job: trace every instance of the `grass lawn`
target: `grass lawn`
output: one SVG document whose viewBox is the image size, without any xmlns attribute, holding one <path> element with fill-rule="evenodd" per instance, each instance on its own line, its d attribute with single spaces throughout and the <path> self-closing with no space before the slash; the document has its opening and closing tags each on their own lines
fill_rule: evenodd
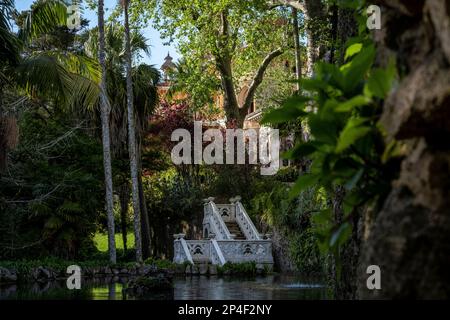
<svg viewBox="0 0 450 320">
<path fill-rule="evenodd" d="M 94 237 L 94 241 L 98 250 L 104 252 L 108 251 L 108 238 L 107 234 L 97 233 L 96 233 Z M 116 248 L 119 249 L 123 249 L 122 233 L 117 233 L 115 234 Z M 127 246 L 129 249 L 134 248 L 134 234 L 132 233 L 128 233 L 127 238 Z"/>
</svg>

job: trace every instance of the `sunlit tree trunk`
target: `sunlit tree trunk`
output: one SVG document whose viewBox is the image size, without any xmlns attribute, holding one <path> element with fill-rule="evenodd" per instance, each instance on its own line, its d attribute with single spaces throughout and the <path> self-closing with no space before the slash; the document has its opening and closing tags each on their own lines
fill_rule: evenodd
<svg viewBox="0 0 450 320">
<path fill-rule="evenodd" d="M 129 199 L 129 195 L 130 191 L 128 182 L 126 180 L 121 187 L 120 190 L 120 194 L 119 199 L 120 197 L 121 215 L 121 229 L 122 237 L 124 252 L 126 252 L 128 248 L 127 245 L 127 219 L 128 211 Z"/>
<path fill-rule="evenodd" d="M 297 82 L 296 87 L 297 91 L 300 91 L 300 82 L 299 82 L 302 76 L 302 65 L 301 56 L 300 45 L 299 30 L 298 11 L 296 8 L 292 8 L 293 26 L 293 32 L 294 40 L 295 52 L 296 74 L 296 78 Z"/>
<path fill-rule="evenodd" d="M 127 103 L 128 135 L 128 143 L 130 162 L 132 189 L 132 198 L 134 214 L 134 227 L 135 239 L 136 259 L 139 263 L 143 261 L 142 251 L 141 228 L 141 216 L 140 203 L 138 167 L 136 135 L 136 129 L 134 111 L 134 105 L 132 73 L 132 64 L 131 47 L 130 32 L 128 8 L 129 4 L 129 0 L 123 0 L 124 10 L 125 39 L 126 71 Z"/>
<path fill-rule="evenodd" d="M 109 122 L 109 117 L 111 109 L 106 91 L 106 77 L 105 54 L 104 16 L 104 0 L 99 0 L 98 5 L 98 18 L 99 40 L 99 61 L 102 72 L 100 87 L 100 105 L 102 129 L 103 157 L 105 180 L 105 196 L 107 216 L 108 234 L 108 244 L 110 263 L 116 263 L 115 230 L 113 207 L 114 207 L 113 196 L 112 168 L 111 163 L 110 131 Z"/>
<path fill-rule="evenodd" d="M 143 259 L 150 257 L 151 253 L 151 243 L 150 230 L 149 219 L 146 201 L 143 187 L 142 174 L 142 165 L 140 160 L 141 158 L 141 147 L 138 148 L 139 153 L 138 156 L 139 172 L 140 172 L 138 181 L 139 185 L 140 204 L 141 214 L 141 223 L 142 251 Z"/>
<path fill-rule="evenodd" d="M 325 8 L 321 0 L 304 0 L 304 14 L 306 27 L 307 37 L 307 68 L 306 72 L 308 76 L 313 76 L 313 67 L 314 63 L 318 60 L 319 56 L 319 52 L 320 46 L 319 40 L 320 36 L 323 31 L 323 24 L 326 23 L 326 19 Z"/>
</svg>

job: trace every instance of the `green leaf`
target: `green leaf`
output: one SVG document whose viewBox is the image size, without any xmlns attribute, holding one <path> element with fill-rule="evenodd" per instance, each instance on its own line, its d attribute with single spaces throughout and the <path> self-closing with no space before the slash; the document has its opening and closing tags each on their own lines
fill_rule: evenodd
<svg viewBox="0 0 450 320">
<path fill-rule="evenodd" d="M 344 91 L 347 93 L 352 93 L 355 89 L 361 82 L 364 78 L 368 71 L 372 66 L 376 53 L 374 45 L 372 45 L 363 48 L 350 62 L 346 64 L 341 67 L 341 71 L 344 72 L 345 86 Z"/>
<path fill-rule="evenodd" d="M 402 156 L 402 154 L 403 154 L 401 145 L 398 141 L 394 140 L 392 140 L 386 147 L 381 157 L 381 160 L 383 164 L 387 163 L 390 159 Z"/>
<path fill-rule="evenodd" d="M 346 222 L 342 224 L 341 224 L 337 230 L 333 233 L 330 239 L 330 243 L 329 244 L 331 248 L 335 247 L 336 245 L 339 246 L 346 242 L 349 238 L 351 234 L 351 226 Z"/>
<path fill-rule="evenodd" d="M 392 84 L 395 78 L 396 71 L 395 67 L 395 63 L 392 59 L 387 69 L 383 69 L 379 68 L 374 70 L 371 74 L 369 78 L 367 83 L 367 87 L 370 93 L 374 96 L 383 99 L 385 99 L 391 90 Z"/>
<path fill-rule="evenodd" d="M 300 96 L 294 95 L 294 96 L 287 98 L 282 104 L 283 107 L 288 108 L 303 108 L 306 102 L 312 101 L 310 97 Z"/>
<path fill-rule="evenodd" d="M 367 97 L 362 95 L 358 95 L 347 101 L 339 104 L 335 109 L 336 112 L 349 112 L 356 107 L 367 105 L 371 100 Z"/>
<path fill-rule="evenodd" d="M 307 79 L 302 79 L 301 84 L 302 88 L 307 91 L 315 91 L 317 92 L 322 90 L 326 90 L 328 87 L 327 83 L 322 80 L 314 78 L 309 78 Z"/>
<path fill-rule="evenodd" d="M 336 148 L 335 152 L 340 153 L 346 149 L 356 141 L 364 136 L 372 130 L 372 128 L 364 125 L 364 123 L 368 120 L 364 118 L 350 118 L 347 124 L 340 134 Z"/>
<path fill-rule="evenodd" d="M 320 176 L 315 174 L 304 174 L 298 178 L 294 185 L 291 189 L 289 193 L 289 197 L 292 199 L 293 198 L 306 189 L 316 184 L 319 180 Z"/>
<path fill-rule="evenodd" d="M 309 142 L 305 143 L 300 143 L 296 145 L 291 149 L 284 153 L 282 157 L 286 159 L 296 159 L 310 155 L 316 151 L 317 149 L 312 142 Z"/>
<path fill-rule="evenodd" d="M 347 48 L 346 51 L 345 56 L 345 60 L 346 60 L 351 57 L 360 52 L 363 47 L 363 44 L 361 43 L 355 43 Z"/>
<path fill-rule="evenodd" d="M 337 142 L 337 120 L 331 112 L 330 113 L 319 115 L 315 114 L 311 114 L 308 118 L 308 124 L 310 127 L 311 133 L 316 140 L 323 142 L 327 144 L 335 146 Z"/>
<path fill-rule="evenodd" d="M 330 85 L 341 90 L 343 90 L 345 85 L 344 80 L 344 76 L 340 69 L 336 65 L 327 63 L 318 63 L 317 70 L 320 75 L 320 77 L 324 79 Z"/>
<path fill-rule="evenodd" d="M 361 203 L 361 200 L 357 193 L 353 192 L 351 193 L 347 193 L 347 194 L 344 199 L 343 202 L 344 217 L 346 217 L 352 212 L 355 207 L 356 206 Z"/>
<path fill-rule="evenodd" d="M 358 170 L 356 174 L 345 184 L 345 188 L 348 190 L 352 190 L 357 184 L 361 178 L 364 173 L 364 169 L 363 168 L 359 170 Z"/>
<path fill-rule="evenodd" d="M 306 102 L 310 100 L 309 98 L 301 96 L 295 96 L 286 100 L 282 107 L 278 109 L 274 109 L 265 114 L 262 119 L 260 123 L 268 123 L 275 124 L 284 123 L 293 120 L 295 120 L 300 117 L 306 116 L 308 113 L 304 111 L 304 106 Z"/>
<path fill-rule="evenodd" d="M 339 159 L 335 162 L 332 170 L 333 172 L 336 176 L 346 180 L 350 179 L 354 176 L 356 171 L 361 167 L 361 164 L 351 157 L 339 157 Z"/>
</svg>

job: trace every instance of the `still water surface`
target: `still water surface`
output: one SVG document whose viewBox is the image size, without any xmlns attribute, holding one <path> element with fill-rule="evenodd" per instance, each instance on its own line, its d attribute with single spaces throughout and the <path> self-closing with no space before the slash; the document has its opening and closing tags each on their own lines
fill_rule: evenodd
<svg viewBox="0 0 450 320">
<path fill-rule="evenodd" d="M 211 277 L 186 277 L 174 278 L 174 292 L 163 294 L 156 294 L 145 299 L 206 300 L 246 300 L 311 299 L 329 299 L 327 287 L 315 279 L 298 276 L 272 275 L 270 276 L 253 278 Z M 126 287 L 127 279 L 114 279 L 101 278 L 82 281 L 82 290 L 68 290 L 64 281 L 56 281 L 44 283 L 35 283 L 12 285 L 0 285 L 0 299 L 24 299 L 35 300 L 58 299 L 105 300 L 129 300 L 134 299 L 122 293 L 122 289 Z"/>
</svg>

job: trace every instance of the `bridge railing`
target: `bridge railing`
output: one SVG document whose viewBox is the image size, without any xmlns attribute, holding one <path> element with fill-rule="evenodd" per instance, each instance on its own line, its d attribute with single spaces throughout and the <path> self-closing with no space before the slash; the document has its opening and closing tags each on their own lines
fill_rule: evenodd
<svg viewBox="0 0 450 320">
<path fill-rule="evenodd" d="M 220 215 L 217 207 L 213 201 L 210 201 L 204 204 L 204 224 L 208 224 L 210 228 L 209 232 L 214 232 L 216 240 L 225 240 L 232 239 L 231 235 L 223 220 Z"/>
<path fill-rule="evenodd" d="M 220 240 L 216 242 L 220 248 L 225 260 L 228 262 L 236 263 L 249 262 L 253 261 L 257 263 L 264 264 L 273 264 L 272 247 L 272 242 L 269 240 Z"/>
<path fill-rule="evenodd" d="M 216 204 L 217 209 L 220 216 L 224 222 L 231 222 L 236 220 L 236 206 L 233 204 Z"/>
<path fill-rule="evenodd" d="M 256 228 L 240 201 L 236 201 L 235 205 L 236 221 L 244 234 L 247 240 L 261 240 L 262 238 Z"/>
<path fill-rule="evenodd" d="M 186 261 L 191 262 L 189 263 L 194 264 L 194 262 L 192 256 L 188 247 L 187 242 L 184 238 L 185 234 L 178 234 L 174 235 L 175 240 L 174 241 L 174 257 L 173 262 L 178 263 L 183 263 Z"/>
<path fill-rule="evenodd" d="M 181 263 L 188 261 L 192 263 L 211 263 L 217 265 L 223 265 L 227 262 L 237 263 L 248 262 L 254 262 L 258 264 L 273 265 L 272 248 L 272 244 L 270 240 L 217 240 L 213 239 L 207 240 L 187 240 L 181 239 L 175 241 L 175 253 L 174 262 Z"/>
</svg>

